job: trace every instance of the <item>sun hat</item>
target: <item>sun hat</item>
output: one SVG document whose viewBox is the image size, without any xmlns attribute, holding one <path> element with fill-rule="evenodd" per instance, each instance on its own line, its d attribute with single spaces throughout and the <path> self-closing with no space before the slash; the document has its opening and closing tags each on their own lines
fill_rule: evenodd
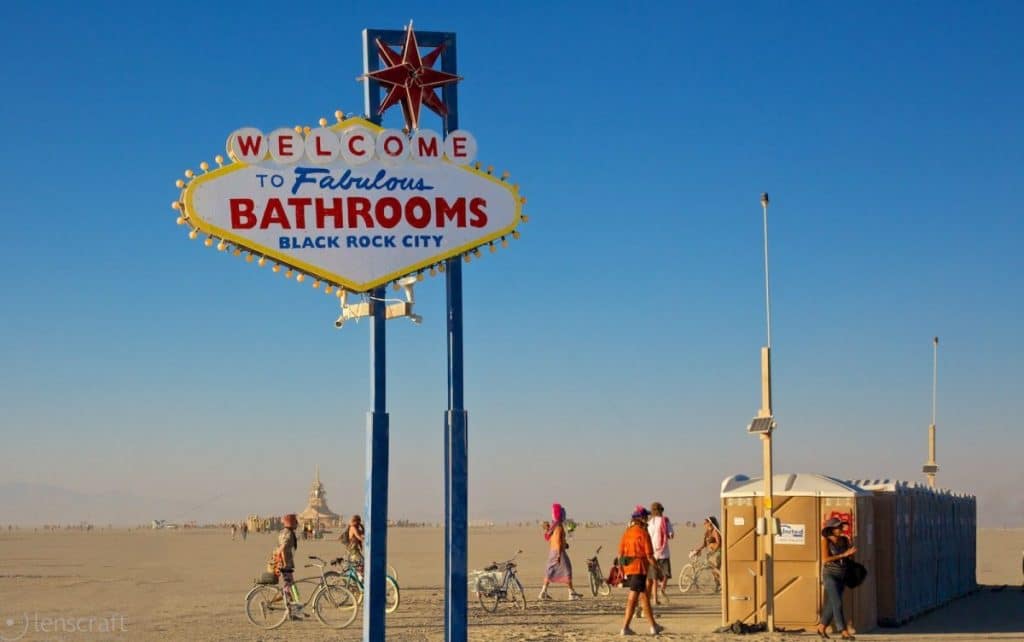
<svg viewBox="0 0 1024 642">
<path fill-rule="evenodd" d="M 833 529 L 841 527 L 849 523 L 837 517 L 832 517 L 826 521 L 823 528 L 821 532 L 823 537 L 826 537 Z"/>
<path fill-rule="evenodd" d="M 282 523 L 287 527 L 293 527 L 297 526 L 298 522 L 296 514 L 287 514 L 282 517 Z"/>
</svg>

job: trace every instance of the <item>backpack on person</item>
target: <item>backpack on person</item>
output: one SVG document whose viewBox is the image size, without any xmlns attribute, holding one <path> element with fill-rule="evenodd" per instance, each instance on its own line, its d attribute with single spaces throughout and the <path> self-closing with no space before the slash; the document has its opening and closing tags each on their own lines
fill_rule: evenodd
<svg viewBox="0 0 1024 642">
<path fill-rule="evenodd" d="M 350 542 L 349 531 L 349 527 L 346 526 L 342 531 L 339 539 L 342 544 L 346 547 L 348 547 Z"/>
</svg>

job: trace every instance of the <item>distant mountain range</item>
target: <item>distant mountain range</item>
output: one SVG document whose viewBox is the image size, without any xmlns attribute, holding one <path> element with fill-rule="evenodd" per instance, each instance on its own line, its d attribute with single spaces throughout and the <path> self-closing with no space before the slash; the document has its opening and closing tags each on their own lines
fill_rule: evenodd
<svg viewBox="0 0 1024 642">
<path fill-rule="evenodd" d="M 85 522 L 100 526 L 111 524 L 116 526 L 147 525 L 154 519 L 163 519 L 169 522 L 183 522 L 193 520 L 200 522 L 217 522 L 231 518 L 225 516 L 226 508 L 218 503 L 215 498 L 199 498 L 194 502 L 151 498 L 122 493 L 88 494 L 50 485 L 26 483 L 1 483 L 0 488 L 0 526 L 11 524 L 30 526 L 46 524 L 76 524 Z M 232 516 L 236 520 L 242 516 Z"/>
</svg>

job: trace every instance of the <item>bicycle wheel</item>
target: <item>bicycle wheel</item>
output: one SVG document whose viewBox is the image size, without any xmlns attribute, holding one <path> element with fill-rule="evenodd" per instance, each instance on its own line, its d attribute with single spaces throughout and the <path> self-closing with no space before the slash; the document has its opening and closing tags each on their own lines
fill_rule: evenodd
<svg viewBox="0 0 1024 642">
<path fill-rule="evenodd" d="M 698 571 L 695 580 L 695 584 L 699 593 L 712 593 L 717 592 L 720 588 L 719 583 L 711 567 L 704 567 Z"/>
<path fill-rule="evenodd" d="M 274 629 L 282 625 L 288 617 L 288 609 L 284 602 L 280 588 L 270 585 L 257 585 L 250 590 L 245 599 L 245 609 L 247 617 L 253 625 L 266 629 Z"/>
<path fill-rule="evenodd" d="M 508 595 L 514 606 L 522 610 L 526 610 L 526 599 L 523 587 L 517 577 L 512 577 L 509 582 Z"/>
<path fill-rule="evenodd" d="M 600 580 L 592 570 L 588 572 L 590 589 L 592 596 L 596 597 L 598 593 L 598 589 Z"/>
<path fill-rule="evenodd" d="M 678 582 L 679 588 L 682 593 L 686 593 L 695 587 L 695 570 L 692 564 L 688 564 L 683 567 L 680 573 Z"/>
<path fill-rule="evenodd" d="M 324 585 L 317 593 L 313 601 L 313 606 L 316 616 L 321 623 L 330 628 L 337 629 L 345 628 L 355 620 L 359 606 L 353 594 L 346 587 L 339 585 Z"/>
<path fill-rule="evenodd" d="M 387 576 L 386 581 L 385 610 L 386 613 L 392 613 L 398 608 L 400 601 L 400 591 L 397 582 L 393 577 Z"/>
<path fill-rule="evenodd" d="M 611 587 L 608 583 L 606 578 L 602 574 L 599 565 L 596 570 L 598 575 L 598 593 L 603 596 L 607 596 L 611 594 Z"/>
<path fill-rule="evenodd" d="M 497 583 L 493 577 L 489 575 L 484 575 L 479 578 L 476 586 L 476 590 L 479 602 L 484 610 L 492 613 L 496 611 L 498 600 L 498 587 Z"/>
</svg>

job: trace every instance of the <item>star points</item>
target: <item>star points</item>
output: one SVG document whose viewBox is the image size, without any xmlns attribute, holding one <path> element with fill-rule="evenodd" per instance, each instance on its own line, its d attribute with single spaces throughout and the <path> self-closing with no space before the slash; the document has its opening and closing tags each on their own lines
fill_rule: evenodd
<svg viewBox="0 0 1024 642">
<path fill-rule="evenodd" d="M 409 23 L 401 53 L 396 52 L 378 38 L 376 42 L 378 54 L 387 67 L 361 76 L 361 80 L 373 79 L 390 89 L 378 108 L 378 115 L 383 115 L 385 111 L 396 104 L 401 105 L 407 128 L 411 131 L 418 129 L 421 106 L 425 105 L 443 119 L 448 113 L 447 107 L 434 89 L 462 80 L 460 76 L 432 68 L 445 49 L 446 45 L 442 44 L 421 57 L 412 22 Z"/>
</svg>

